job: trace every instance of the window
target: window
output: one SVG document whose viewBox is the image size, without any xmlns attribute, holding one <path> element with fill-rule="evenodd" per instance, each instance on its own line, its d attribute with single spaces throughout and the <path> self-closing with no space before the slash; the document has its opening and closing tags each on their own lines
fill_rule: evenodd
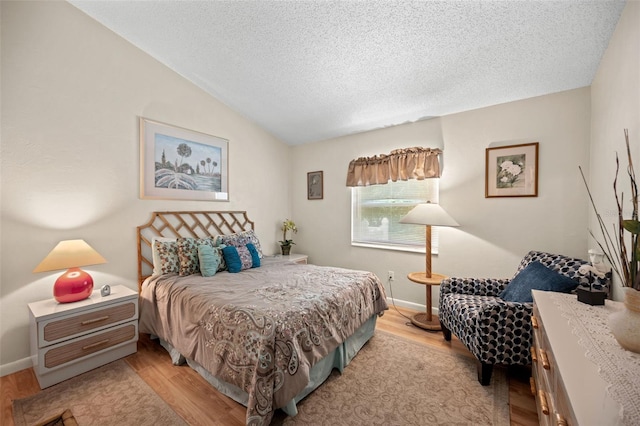
<svg viewBox="0 0 640 426">
<path fill-rule="evenodd" d="M 418 204 L 430 201 L 438 204 L 439 178 L 431 178 L 426 180 L 391 181 L 386 184 L 352 188 L 352 205 L 351 238 L 352 245 L 389 249 L 421 252 L 425 252 L 425 226 L 419 225 L 402 224 L 398 221 Z M 436 226 L 432 230 L 432 252 L 437 253 L 438 234 Z"/>
</svg>

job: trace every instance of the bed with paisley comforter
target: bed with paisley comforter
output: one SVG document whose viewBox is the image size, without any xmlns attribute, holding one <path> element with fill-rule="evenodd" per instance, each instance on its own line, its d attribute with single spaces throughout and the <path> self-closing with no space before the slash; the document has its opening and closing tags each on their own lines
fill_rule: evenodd
<svg viewBox="0 0 640 426">
<path fill-rule="evenodd" d="M 290 415 L 296 415 L 295 404 L 323 382 L 334 368 L 343 369 L 373 334 L 377 317 L 387 308 L 384 289 L 379 279 L 371 272 L 294 263 L 262 256 L 258 261 L 255 245 L 260 245 L 244 212 L 156 212 L 150 222 L 138 228 L 140 295 L 140 331 L 159 338 L 162 344 L 172 355 L 174 363 L 185 361 L 219 390 L 247 407 L 246 423 L 252 425 L 267 425 L 278 407 Z M 202 276 L 203 272 L 184 274 L 160 270 L 157 264 L 162 255 L 145 253 L 145 248 L 161 247 L 160 240 L 167 246 L 173 237 L 184 248 L 210 240 L 213 247 L 221 234 L 232 236 L 225 240 L 226 246 L 236 246 L 243 267 L 237 272 L 230 272 L 234 258 L 226 257 L 229 269 L 220 268 L 213 276 Z M 154 273 L 145 277 L 142 272 L 145 263 L 154 269 Z M 251 256 L 257 266 L 249 266 Z M 152 238 L 144 234 L 151 229 Z M 185 228 L 191 229 L 185 238 Z M 201 228 L 207 228 L 204 236 Z"/>
</svg>

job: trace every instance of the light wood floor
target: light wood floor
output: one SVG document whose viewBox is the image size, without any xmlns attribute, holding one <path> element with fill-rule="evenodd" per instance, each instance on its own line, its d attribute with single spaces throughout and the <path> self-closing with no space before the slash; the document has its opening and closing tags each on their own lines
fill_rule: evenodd
<svg viewBox="0 0 640 426">
<path fill-rule="evenodd" d="M 186 366 L 177 367 L 172 365 L 169 356 L 164 349 L 141 334 L 137 353 L 126 358 L 129 365 L 181 416 L 191 425 L 219 425 L 223 426 L 244 425 L 245 419 L 245 408 L 215 390 L 196 373 Z M 447 349 L 472 356 L 454 336 L 450 343 L 444 340 L 441 332 L 428 332 L 410 325 L 409 321 L 392 307 L 378 322 L 379 329 L 428 345 Z M 538 425 L 535 402 L 529 390 L 528 371 L 524 369 L 510 369 L 508 373 L 511 425 Z M 0 394 L 2 409 L 0 424 L 6 426 L 14 426 L 11 400 L 32 395 L 40 391 L 38 384 L 32 369 L 26 369 L 16 373 L 0 378 Z M 406 315 L 410 316 L 414 312 L 406 309 L 398 308 Z M 469 380 L 476 380 L 475 376 Z"/>
</svg>

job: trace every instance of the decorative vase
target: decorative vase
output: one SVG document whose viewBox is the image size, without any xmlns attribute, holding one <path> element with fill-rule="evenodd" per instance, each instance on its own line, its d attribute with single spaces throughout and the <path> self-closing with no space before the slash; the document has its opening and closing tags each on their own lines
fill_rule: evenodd
<svg viewBox="0 0 640 426">
<path fill-rule="evenodd" d="M 609 320 L 610 330 L 618 342 L 623 348 L 636 353 L 640 353 L 640 291 L 630 288 L 624 288 L 625 296 L 623 309 L 610 315 Z"/>
<path fill-rule="evenodd" d="M 55 281 L 53 289 L 54 298 L 60 303 L 69 303 L 83 300 L 91 296 L 94 285 L 92 277 L 88 273 L 77 267 L 70 268 Z"/>
<path fill-rule="evenodd" d="M 288 255 L 290 254 L 291 246 L 292 245 L 281 245 L 282 256 L 283 255 Z"/>
</svg>

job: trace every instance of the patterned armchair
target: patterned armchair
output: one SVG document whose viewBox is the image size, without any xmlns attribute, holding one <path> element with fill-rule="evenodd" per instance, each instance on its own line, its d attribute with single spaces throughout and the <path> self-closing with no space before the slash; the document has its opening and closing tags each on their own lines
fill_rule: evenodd
<svg viewBox="0 0 640 426">
<path fill-rule="evenodd" d="M 531 363 L 530 349 L 533 335 L 531 325 L 532 303 L 505 302 L 499 296 L 512 279 L 450 278 L 442 282 L 440 289 L 439 316 L 445 340 L 450 341 L 453 332 L 478 360 L 478 380 L 485 386 L 489 384 L 494 364 L 519 365 L 527 365 Z M 581 285 L 589 286 L 588 278 L 578 273 L 579 266 L 589 262 L 561 255 L 530 251 L 521 262 L 513 278 L 532 262 L 537 261 L 548 268 L 574 280 Z M 608 278 L 595 280 L 594 288 L 608 290 L 610 274 Z"/>
</svg>

